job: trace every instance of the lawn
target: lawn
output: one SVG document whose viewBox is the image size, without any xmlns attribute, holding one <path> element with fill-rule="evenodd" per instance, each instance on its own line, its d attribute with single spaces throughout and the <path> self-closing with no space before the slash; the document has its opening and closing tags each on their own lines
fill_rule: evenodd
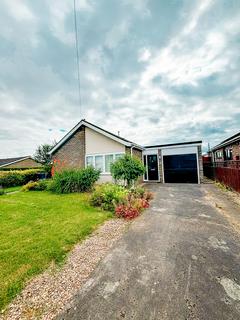
<svg viewBox="0 0 240 320">
<path fill-rule="evenodd" d="M 30 192 L 21 192 L 0 196 L 0 300 L 0 311 L 21 290 L 28 279 L 34 275 L 39 273 L 48 267 L 52 261 L 59 263 L 63 261 L 67 253 L 73 246 L 77 242 L 83 239 L 95 229 L 100 224 L 111 216 L 111 213 L 90 206 L 88 202 L 88 194 L 79 194 L 57 195 L 42 191 L 32 191 Z"/>
<path fill-rule="evenodd" d="M 5 193 L 13 192 L 18 191 L 23 187 L 21 186 L 14 186 L 16 187 L 11 187 L 5 188 L 3 189 Z"/>
</svg>

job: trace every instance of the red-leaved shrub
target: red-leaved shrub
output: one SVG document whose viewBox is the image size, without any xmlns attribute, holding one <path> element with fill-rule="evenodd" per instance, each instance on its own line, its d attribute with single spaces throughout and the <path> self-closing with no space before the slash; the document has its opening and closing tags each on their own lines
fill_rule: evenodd
<svg viewBox="0 0 240 320">
<path fill-rule="evenodd" d="M 145 199 L 143 198 L 137 199 L 131 196 L 129 196 L 128 199 L 127 204 L 123 204 L 119 205 L 115 208 L 115 212 L 117 216 L 122 218 L 129 219 L 129 220 L 134 218 L 138 216 L 142 210 L 149 207 L 149 202 Z"/>
<path fill-rule="evenodd" d="M 144 208 L 144 209 L 149 207 L 149 201 L 145 199 L 141 199 L 142 204 L 142 208 Z"/>
<path fill-rule="evenodd" d="M 117 217 L 122 218 L 128 219 L 128 220 L 132 219 L 136 217 L 140 214 L 140 211 L 135 208 L 128 205 L 120 205 L 116 207 L 115 212 L 117 216 Z"/>
</svg>

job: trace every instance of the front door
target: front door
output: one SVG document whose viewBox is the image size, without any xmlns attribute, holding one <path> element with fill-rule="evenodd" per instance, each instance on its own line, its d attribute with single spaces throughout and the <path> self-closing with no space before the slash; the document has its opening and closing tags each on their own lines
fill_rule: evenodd
<svg viewBox="0 0 240 320">
<path fill-rule="evenodd" d="M 158 162 L 157 155 L 147 155 L 147 166 L 148 180 L 159 180 L 158 169 Z"/>
</svg>

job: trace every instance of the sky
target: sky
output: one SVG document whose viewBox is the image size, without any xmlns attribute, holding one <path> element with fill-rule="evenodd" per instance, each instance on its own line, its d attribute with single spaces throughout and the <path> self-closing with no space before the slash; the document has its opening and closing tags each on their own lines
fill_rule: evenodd
<svg viewBox="0 0 240 320">
<path fill-rule="evenodd" d="M 120 131 L 120 135 L 142 145 L 147 145 L 202 140 L 205 151 L 209 142 L 211 147 L 240 130 L 240 0 L 108 0 L 76 0 L 79 42 L 81 93 L 81 108 L 79 104 L 73 6 L 73 0 L 0 0 L 0 158 L 28 155 L 32 155 L 39 144 L 56 142 L 83 118 L 113 133 Z"/>
</svg>

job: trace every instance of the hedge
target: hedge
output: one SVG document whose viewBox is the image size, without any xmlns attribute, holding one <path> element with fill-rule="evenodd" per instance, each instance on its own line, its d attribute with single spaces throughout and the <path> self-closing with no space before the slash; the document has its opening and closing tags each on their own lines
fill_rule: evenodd
<svg viewBox="0 0 240 320">
<path fill-rule="evenodd" d="M 30 169 L 28 170 L 18 170 L 4 171 L 0 171 L 0 186 L 5 187 L 9 187 L 20 186 L 25 184 L 31 180 L 34 181 L 38 179 L 39 177 L 39 173 L 43 171 L 40 169 Z"/>
</svg>

